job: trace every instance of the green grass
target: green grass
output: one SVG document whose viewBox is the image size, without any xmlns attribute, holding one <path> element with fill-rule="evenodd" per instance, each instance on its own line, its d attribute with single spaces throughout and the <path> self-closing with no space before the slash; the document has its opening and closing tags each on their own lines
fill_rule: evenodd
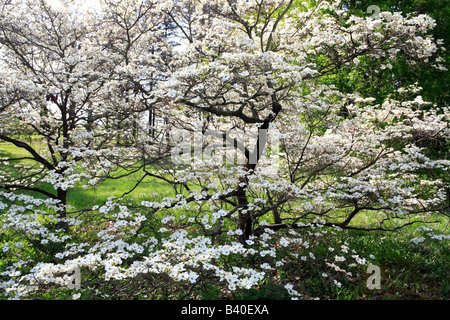
<svg viewBox="0 0 450 320">
<path fill-rule="evenodd" d="M 100 186 L 86 190 L 80 189 L 76 189 L 69 193 L 68 200 L 69 204 L 79 209 L 103 204 L 110 197 L 114 197 L 119 198 L 133 189 L 144 173 L 140 171 L 120 179 L 109 179 L 101 183 Z M 127 197 L 132 197 L 136 200 L 148 200 L 149 196 L 156 199 L 161 199 L 164 197 L 173 196 L 173 189 L 168 188 L 167 184 L 152 178 L 145 178 Z"/>
<path fill-rule="evenodd" d="M 147 199 L 150 193 L 152 198 L 159 199 L 174 195 L 173 189 L 166 184 L 153 178 L 147 177 L 134 190 L 132 189 L 145 173 L 141 170 L 120 179 L 108 179 L 96 187 L 85 190 L 81 188 L 75 188 L 69 191 L 68 196 L 68 204 L 79 210 L 102 204 L 110 197 L 120 197 L 131 190 L 130 197 Z M 17 147 L 9 143 L 0 143 L 0 157 L 29 157 L 30 155 L 26 150 Z M 35 161 L 27 159 L 18 161 L 11 161 L 7 166 L 2 168 L 9 169 L 13 174 L 14 168 L 14 164 L 36 165 Z M 55 189 L 48 183 L 43 183 L 38 186 L 47 191 L 55 193 Z M 34 147 L 41 151 L 45 151 L 45 146 L 39 144 L 34 142 Z M 25 193 L 34 195 L 38 197 L 42 197 L 39 193 L 26 192 Z"/>
</svg>

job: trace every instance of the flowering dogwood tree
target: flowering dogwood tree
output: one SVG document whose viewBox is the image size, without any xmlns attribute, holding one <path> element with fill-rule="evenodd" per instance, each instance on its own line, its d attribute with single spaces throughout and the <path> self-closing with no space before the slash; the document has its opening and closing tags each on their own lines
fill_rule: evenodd
<svg viewBox="0 0 450 320">
<path fill-rule="evenodd" d="M 403 17 L 400 13 L 381 12 L 377 20 L 350 15 L 335 1 L 242 0 L 112 1 L 105 1 L 97 14 L 71 13 L 72 6 L 62 13 L 41 2 L 5 4 L 2 13 L 2 64 L 1 139 L 27 151 L 31 156 L 1 160 L 6 161 L 32 160 L 40 166 L 9 168 L 2 171 L 2 229 L 48 255 L 36 262 L 32 252 L 5 244 L 3 252 L 20 253 L 3 274 L 8 279 L 1 284 L 7 293 L 18 296 L 38 293 L 53 286 L 63 286 L 71 269 L 81 268 L 83 287 L 103 296 L 132 297 L 162 293 L 175 280 L 181 291 L 172 290 L 168 296 L 190 297 L 197 287 L 218 278 L 227 290 L 248 289 L 273 276 L 272 270 L 287 263 L 315 263 L 314 242 L 323 241 L 339 229 L 393 230 L 418 222 L 431 222 L 436 213 L 448 213 L 449 182 L 443 178 L 450 165 L 448 160 L 430 158 L 419 141 L 427 138 L 448 141 L 450 109 L 426 108 L 418 87 L 401 88 L 382 103 L 356 93 L 346 94 L 329 84 L 328 77 L 343 67 L 359 68 L 361 60 L 384 61 L 424 61 L 437 54 L 440 47 L 427 34 L 435 22 L 425 15 Z M 68 212 L 63 194 L 78 183 L 95 184 L 98 176 L 108 177 L 118 167 L 126 171 L 142 169 L 142 176 L 156 178 L 174 189 L 174 197 L 162 199 L 150 189 L 145 200 L 137 203 L 130 199 L 109 199 L 104 205 Z M 143 112 L 156 109 L 167 121 L 167 133 L 150 140 L 146 130 L 136 130 Z M 357 266 L 366 262 L 343 243 L 338 252 L 331 248 L 324 267 L 350 277 L 352 274 L 338 264 L 351 258 Z M 30 128 L 40 136 L 35 147 L 24 138 Z M 48 197 L 47 201 L 17 192 L 21 190 L 36 191 Z M 377 225 L 361 224 L 361 216 L 376 217 Z M 53 185 L 57 195 L 38 186 L 42 181 Z M 292 297 L 302 296 L 291 284 L 285 286 Z M 52 219 L 67 223 L 56 229 L 50 227 Z M 172 161 L 163 160 L 172 146 Z M 128 142 L 124 149 L 121 140 Z"/>
<path fill-rule="evenodd" d="M 166 33 L 160 14 L 154 14 L 155 4 L 146 5 L 130 1 L 134 13 L 129 14 L 121 2 L 108 2 L 102 12 L 102 19 L 96 19 L 94 13 L 86 13 L 73 1 L 65 2 L 65 6 L 53 6 L 45 1 L 3 1 L 0 27 L 2 35 L 0 41 L 2 47 L 1 84 L 0 140 L 14 147 L 12 153 L 1 154 L 0 185 L 3 212 L 7 207 L 7 214 L 2 216 L 5 228 L 29 243 L 40 252 L 52 256 L 59 251 L 58 245 L 71 238 L 70 233 L 80 224 L 76 217 L 92 210 L 86 200 L 86 207 L 72 208 L 67 199 L 73 189 L 86 189 L 96 186 L 106 178 L 116 178 L 138 170 L 135 164 L 148 165 L 150 159 L 164 158 L 164 151 L 159 143 L 145 135 L 138 136 L 137 131 L 147 132 L 145 125 L 137 116 L 149 110 L 154 102 L 148 88 L 153 77 L 158 77 L 170 55 L 163 40 Z"/>
<path fill-rule="evenodd" d="M 400 88 L 401 99 L 387 99 L 383 104 L 374 104 L 371 98 L 341 93 L 321 80 L 341 66 L 354 65 L 357 69 L 358 59 L 402 58 L 413 60 L 430 58 L 439 48 L 425 34 L 434 24 L 427 16 L 406 18 L 397 13 L 382 13 L 379 20 L 348 17 L 346 11 L 339 10 L 336 3 L 320 2 L 315 6 L 282 1 L 256 2 L 214 2 L 198 3 L 187 21 L 175 21 L 189 44 L 185 56 L 187 66 L 176 72 L 165 86 L 174 104 L 184 104 L 204 114 L 222 119 L 213 129 L 223 132 L 236 128 L 244 131 L 253 126 L 261 130 L 277 127 L 282 141 L 281 164 L 275 179 L 265 176 L 265 169 L 257 173 L 259 154 L 251 161 L 252 150 L 262 151 L 265 142 L 262 134 L 248 150 L 238 138 L 232 141 L 245 156 L 244 166 L 235 168 L 240 172 L 232 172 L 235 181 L 222 178 L 220 190 L 202 185 L 203 191 L 233 190 L 227 194 L 222 194 L 223 199 L 235 199 L 231 205 L 238 217 L 238 225 L 246 239 L 254 233 L 260 219 L 268 214 L 273 214 L 273 228 L 292 226 L 302 218 L 320 217 L 326 220 L 326 224 L 350 228 L 352 219 L 360 212 L 369 210 L 379 212 L 381 218 L 379 228 L 384 229 L 384 222 L 395 220 L 410 222 L 408 216 L 440 210 L 447 196 L 446 186 L 440 180 L 422 181 L 420 188 L 416 184 L 418 177 L 414 172 L 427 168 L 447 169 L 448 161 L 432 160 L 426 157 L 413 138 L 419 132 L 425 137 L 447 137 L 448 110 L 424 112 L 421 107 L 426 105 L 415 88 Z M 180 11 L 190 7 L 183 3 Z M 249 198 L 264 201 L 256 203 Z M 223 168 L 219 166 L 215 168 L 220 172 Z"/>
<path fill-rule="evenodd" d="M 151 100 L 143 81 L 149 82 L 151 73 L 156 69 L 154 59 L 146 55 L 145 63 L 133 57 L 133 64 L 129 56 L 136 55 L 159 36 L 156 28 L 161 28 L 158 18 L 148 14 L 151 8 L 136 8 L 138 16 L 127 17 L 123 8 L 117 8 L 118 4 L 109 3 L 101 23 L 90 16 L 83 20 L 77 17 L 77 12 L 55 10 L 44 1 L 21 2 L 6 2 L 2 11 L 2 44 L 4 49 L 2 79 L 2 124 L 1 139 L 23 150 L 27 154 L 22 157 L 5 157 L 3 161 L 14 165 L 14 169 L 2 171 L 1 188 L 8 190 L 23 190 L 36 191 L 51 199 L 57 200 L 61 205 L 60 218 L 66 218 L 67 192 L 74 187 L 95 185 L 97 180 L 133 158 L 142 153 L 128 146 L 141 144 L 136 135 L 136 115 L 150 108 Z M 50 191 L 40 186 L 44 182 L 49 183 L 55 190 Z M 60 226 L 68 232 L 68 223 L 61 221 Z M 131 18 L 146 25 L 145 29 Z M 137 74 L 132 68 L 138 68 L 142 74 Z M 126 22 L 123 26 L 120 19 Z"/>
</svg>

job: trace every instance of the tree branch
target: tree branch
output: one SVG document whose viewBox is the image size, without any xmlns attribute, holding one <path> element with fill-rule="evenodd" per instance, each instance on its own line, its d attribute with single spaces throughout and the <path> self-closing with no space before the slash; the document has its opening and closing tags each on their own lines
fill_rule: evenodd
<svg viewBox="0 0 450 320">
<path fill-rule="evenodd" d="M 37 153 L 30 145 L 22 141 L 15 139 L 9 137 L 3 134 L 0 134 L 0 139 L 11 143 L 18 147 L 26 150 L 32 155 L 34 160 L 44 165 L 47 169 L 52 170 L 56 169 L 53 165 L 44 158 Z"/>
</svg>

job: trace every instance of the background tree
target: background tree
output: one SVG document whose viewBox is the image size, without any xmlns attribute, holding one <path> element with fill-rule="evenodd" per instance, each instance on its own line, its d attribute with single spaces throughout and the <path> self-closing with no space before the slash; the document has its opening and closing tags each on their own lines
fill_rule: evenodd
<svg viewBox="0 0 450 320">
<path fill-rule="evenodd" d="M 368 12 L 369 6 L 376 6 L 382 11 L 390 11 L 401 12 L 405 15 L 410 14 L 414 15 L 427 14 L 435 20 L 436 26 L 428 32 L 433 38 L 435 42 L 442 43 L 442 51 L 434 53 L 427 61 L 416 61 L 408 63 L 401 61 L 394 63 L 384 64 L 382 69 L 373 68 L 368 61 L 362 62 L 360 69 L 346 70 L 335 77 L 340 79 L 339 85 L 346 90 L 355 90 L 365 95 L 383 98 L 400 87 L 411 85 L 417 82 L 419 86 L 423 88 L 422 94 L 425 100 L 441 106 L 448 106 L 448 67 L 449 59 L 448 50 L 449 36 L 447 15 L 449 11 L 448 2 L 439 0 L 427 1 L 416 0 L 406 1 L 342 1 L 342 8 L 362 17 L 376 17 L 377 11 Z M 433 63 L 442 67 L 430 69 L 426 66 Z M 363 84 L 369 81 L 374 85 L 368 86 Z M 348 78 L 344 74 L 349 74 Z"/>
<path fill-rule="evenodd" d="M 146 53 L 141 52 L 150 41 L 149 34 L 157 33 L 158 17 L 149 14 L 152 6 L 133 8 L 138 14 L 132 22 L 122 11 L 124 7 L 113 6 L 110 2 L 104 20 L 98 20 L 76 9 L 76 4 L 70 1 L 64 4 L 72 10 L 55 9 L 44 1 L 7 1 L 2 5 L 1 40 L 3 52 L 1 125 L 0 139 L 22 150 L 24 157 L 4 155 L 2 163 L 15 165 L 3 167 L 0 188 L 9 191 L 32 191 L 58 201 L 60 205 L 58 226 L 68 232 L 67 215 L 67 200 L 69 189 L 92 186 L 126 163 L 133 163 L 141 157 L 137 147 L 143 144 L 136 136 L 138 115 L 150 107 L 146 104 L 151 98 L 147 88 L 140 83 L 149 73 L 148 69 L 142 70 L 146 65 L 150 68 L 156 68 L 156 53 L 151 60 Z M 148 153 L 153 151 L 150 146 L 154 141 L 146 141 Z M 144 13 L 148 18 L 144 21 L 140 21 Z M 125 149 L 121 141 L 125 139 L 127 144 Z M 130 149 L 129 144 L 136 145 L 136 149 Z M 147 56 L 145 61 L 140 54 Z M 117 27 L 124 29 L 118 32 Z"/>
</svg>

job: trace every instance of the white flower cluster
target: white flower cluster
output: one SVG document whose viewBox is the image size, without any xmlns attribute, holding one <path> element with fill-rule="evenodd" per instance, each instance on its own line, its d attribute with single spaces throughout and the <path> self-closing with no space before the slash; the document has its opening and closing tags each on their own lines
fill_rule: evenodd
<svg viewBox="0 0 450 320">
<path fill-rule="evenodd" d="M 418 237 L 416 237 L 410 240 L 412 242 L 415 244 L 419 244 L 419 243 L 431 240 L 436 240 L 441 241 L 450 240 L 450 236 L 449 235 L 441 234 L 436 234 L 437 232 L 438 231 L 431 227 L 421 226 L 416 229 L 417 234 L 418 233 L 423 234 L 422 236 Z"/>
</svg>

